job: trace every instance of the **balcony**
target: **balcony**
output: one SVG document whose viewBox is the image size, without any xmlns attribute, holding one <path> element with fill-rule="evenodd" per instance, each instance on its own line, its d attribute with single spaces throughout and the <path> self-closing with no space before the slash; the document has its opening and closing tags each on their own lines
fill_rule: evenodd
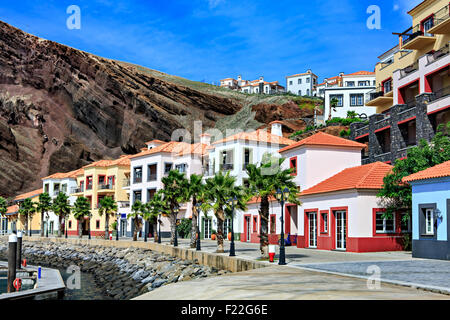
<svg viewBox="0 0 450 320">
<path fill-rule="evenodd" d="M 118 201 L 118 207 L 121 208 L 130 208 L 130 202 L 128 201 Z"/>
<path fill-rule="evenodd" d="M 447 96 L 450 95 L 450 86 L 448 86 L 434 92 L 430 98 L 430 103 L 437 100 Z"/>
<path fill-rule="evenodd" d="M 220 170 L 223 171 L 230 171 L 234 169 L 234 165 L 232 164 L 221 164 L 220 166 Z"/>
<path fill-rule="evenodd" d="M 434 26 L 427 31 L 431 34 L 446 34 L 450 33 L 450 20 L 449 5 L 447 5 L 435 13 L 434 18 Z"/>
<path fill-rule="evenodd" d="M 423 25 L 419 24 L 411 28 L 410 28 L 401 34 L 402 38 L 402 49 L 415 50 L 419 50 L 434 44 L 436 40 L 436 37 L 426 31 L 422 31 L 422 26 Z"/>
<path fill-rule="evenodd" d="M 135 184 L 140 183 L 142 183 L 142 178 L 141 176 L 138 176 L 134 177 L 133 183 Z"/>
<path fill-rule="evenodd" d="M 400 79 L 405 77 L 411 74 L 419 69 L 419 65 L 418 61 L 417 61 L 412 64 L 402 69 L 400 69 Z"/>
<path fill-rule="evenodd" d="M 393 101 L 393 95 L 392 88 L 391 86 L 387 86 L 383 87 L 382 86 L 378 86 L 377 88 L 366 93 L 366 106 L 381 106 L 392 105 Z"/>
<path fill-rule="evenodd" d="M 85 192 L 84 191 L 84 187 L 80 187 L 76 188 L 72 188 L 71 190 L 71 194 L 76 194 Z"/>
<path fill-rule="evenodd" d="M 91 184 L 87 184 L 86 189 L 87 190 L 92 190 L 93 187 L 92 182 Z"/>
<path fill-rule="evenodd" d="M 427 60 L 428 64 L 430 64 L 448 55 L 449 53 L 449 46 L 447 43 L 445 46 L 438 50 L 433 53 L 427 55 Z"/>
<path fill-rule="evenodd" d="M 153 174 L 149 174 L 148 177 L 148 182 L 156 181 L 157 179 L 157 174 L 155 173 Z"/>
</svg>

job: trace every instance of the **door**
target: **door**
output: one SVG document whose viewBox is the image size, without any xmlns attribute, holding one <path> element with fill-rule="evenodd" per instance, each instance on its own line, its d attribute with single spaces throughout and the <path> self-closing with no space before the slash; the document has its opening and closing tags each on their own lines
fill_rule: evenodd
<svg viewBox="0 0 450 320">
<path fill-rule="evenodd" d="M 49 234 L 53 234 L 54 232 L 54 221 L 50 221 L 49 226 Z"/>
<path fill-rule="evenodd" d="M 245 238 L 246 242 L 250 242 L 250 231 L 251 233 L 250 224 L 250 218 L 251 217 L 247 216 L 245 218 L 245 233 L 246 237 Z"/>
<path fill-rule="evenodd" d="M 337 211 L 336 213 L 335 211 L 336 227 L 336 249 L 341 250 L 346 250 L 346 236 L 347 238 L 346 231 L 346 212 L 344 211 Z"/>
<path fill-rule="evenodd" d="M 209 239 L 211 238 L 212 226 L 212 219 L 204 218 L 203 217 L 204 235 L 204 239 Z"/>
<path fill-rule="evenodd" d="M 1 234 L 7 234 L 7 226 L 8 222 L 7 218 L 1 218 Z"/>
<path fill-rule="evenodd" d="M 121 237 L 125 237 L 126 236 L 127 220 L 125 219 L 121 219 L 120 222 L 120 235 Z"/>
<path fill-rule="evenodd" d="M 317 248 L 317 213 L 315 212 L 310 212 L 312 213 L 308 213 L 309 229 L 309 247 L 312 248 Z"/>
</svg>

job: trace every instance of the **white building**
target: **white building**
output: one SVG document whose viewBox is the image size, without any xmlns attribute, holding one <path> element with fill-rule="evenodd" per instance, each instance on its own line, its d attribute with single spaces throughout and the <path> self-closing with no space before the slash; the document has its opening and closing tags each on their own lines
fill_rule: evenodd
<svg viewBox="0 0 450 320">
<path fill-rule="evenodd" d="M 286 87 L 288 92 L 301 96 L 316 96 L 316 87 L 318 80 L 318 76 L 314 74 L 310 69 L 305 73 L 297 74 L 286 77 Z"/>
<path fill-rule="evenodd" d="M 63 193 L 67 195 L 69 200 L 70 205 L 73 206 L 77 198 L 77 197 L 71 195 L 74 189 L 78 188 L 77 183 L 77 175 L 84 169 L 80 169 L 65 173 L 56 173 L 42 179 L 43 183 L 43 192 L 48 193 L 52 200 L 56 199 L 59 193 Z M 52 234 L 58 230 L 59 217 L 54 213 L 51 210 L 48 214 L 48 221 L 44 216 L 44 230 L 48 230 L 49 235 Z"/>
<path fill-rule="evenodd" d="M 250 81 L 248 80 L 243 80 L 240 74 L 237 79 L 229 78 L 220 80 L 220 86 L 233 90 L 236 90 L 244 93 L 253 94 L 273 94 L 285 92 L 285 88 L 283 86 L 279 85 L 278 81 L 268 82 L 264 81 L 264 77 L 261 77 L 257 80 Z"/>
<path fill-rule="evenodd" d="M 353 111 L 360 115 L 368 117 L 371 115 L 376 113 L 376 107 L 366 107 L 366 94 L 375 88 L 375 72 L 360 71 L 355 73 L 345 75 L 342 73 L 337 77 L 326 79 L 324 83 L 318 85 L 319 95 L 323 92 L 324 104 L 324 113 L 323 117 L 318 118 L 319 123 L 323 123 L 328 119 L 337 117 L 346 118 L 348 111 Z M 335 107 L 331 108 L 331 101 L 336 98 L 337 104 Z"/>
<path fill-rule="evenodd" d="M 166 142 L 155 140 L 146 143 L 148 147 L 130 158 L 130 185 L 125 188 L 130 195 L 130 208 L 138 200 L 144 203 L 149 202 L 156 192 L 163 188 L 162 178 L 167 175 L 171 170 L 175 169 L 185 173 L 187 178 L 192 174 L 202 174 L 202 162 L 209 142 L 208 135 L 203 135 L 200 143 L 194 144 L 190 144 L 183 142 Z M 188 218 L 192 216 L 192 205 L 189 203 L 181 206 L 178 218 Z M 162 237 L 170 237 L 170 223 L 167 217 L 163 217 L 161 229 Z M 134 224 L 129 218 L 127 230 L 127 236 L 132 236 L 134 229 Z M 145 227 L 147 232 L 152 234 L 158 230 L 152 230 L 153 226 L 147 225 Z"/>
<path fill-rule="evenodd" d="M 229 173 L 236 178 L 236 185 L 245 186 L 248 184 L 248 176 L 246 172 L 246 166 L 249 164 L 259 164 L 264 154 L 269 153 L 276 155 L 279 149 L 293 143 L 295 141 L 282 137 L 282 124 L 278 121 L 271 122 L 271 132 L 262 129 L 251 132 L 243 132 L 235 134 L 215 142 L 208 149 L 209 153 L 208 157 L 209 161 L 208 168 L 205 178 L 211 177 L 220 171 Z M 210 239 L 212 230 L 217 230 L 217 224 L 216 219 L 213 213 L 209 212 L 207 218 L 203 213 L 201 216 L 201 233 L 203 238 Z M 234 220 L 234 232 L 243 234 L 244 216 L 242 212 L 237 211 Z M 224 235 L 228 233 L 231 221 L 227 220 L 224 227 Z"/>
</svg>

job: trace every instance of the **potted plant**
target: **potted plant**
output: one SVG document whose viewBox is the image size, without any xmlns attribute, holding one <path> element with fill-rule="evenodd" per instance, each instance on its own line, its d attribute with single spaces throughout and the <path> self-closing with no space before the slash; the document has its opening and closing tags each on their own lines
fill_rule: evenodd
<svg viewBox="0 0 450 320">
<path fill-rule="evenodd" d="M 214 230 L 212 230 L 211 235 L 211 240 L 216 240 L 216 236 L 217 232 Z"/>
</svg>

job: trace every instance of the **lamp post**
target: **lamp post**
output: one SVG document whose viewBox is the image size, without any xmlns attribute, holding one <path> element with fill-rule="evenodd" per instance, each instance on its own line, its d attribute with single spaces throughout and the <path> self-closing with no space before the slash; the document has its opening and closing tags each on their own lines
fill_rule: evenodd
<svg viewBox="0 0 450 320">
<path fill-rule="evenodd" d="M 289 195 L 289 190 L 287 187 L 282 191 L 279 189 L 277 190 L 276 195 L 277 200 L 280 202 L 281 206 L 281 236 L 279 263 L 279 265 L 286 265 L 285 258 L 285 251 L 284 230 L 284 204 L 287 199 L 288 199 Z"/>
<path fill-rule="evenodd" d="M 177 218 L 179 210 L 179 207 L 175 207 L 173 210 L 173 214 L 175 214 L 175 227 L 174 242 L 173 246 L 176 247 L 178 246 L 177 231 Z"/>
<path fill-rule="evenodd" d="M 159 225 L 158 234 L 158 243 L 161 244 L 161 212 L 158 216 L 158 227 Z"/>
<path fill-rule="evenodd" d="M 116 222 L 116 241 L 120 240 L 119 239 L 119 223 L 120 219 L 119 221 L 120 214 L 118 212 Z"/>
<path fill-rule="evenodd" d="M 238 201 L 236 196 L 233 198 L 228 200 L 228 203 L 232 206 L 231 219 L 231 235 L 230 252 L 229 256 L 235 256 L 235 252 L 234 233 L 234 213 L 235 207 Z"/>
<path fill-rule="evenodd" d="M 201 202 L 197 202 L 196 204 L 197 214 L 197 224 L 196 228 L 197 230 L 196 247 L 196 251 L 201 251 L 200 234 L 199 225 L 200 213 L 200 209 L 202 204 Z"/>
<path fill-rule="evenodd" d="M 91 240 L 91 225 L 90 227 L 91 223 L 91 214 L 89 211 L 88 220 L 88 239 Z"/>
<path fill-rule="evenodd" d="M 144 219 L 144 242 L 147 242 L 147 220 Z"/>
<path fill-rule="evenodd" d="M 49 220 L 49 217 L 47 213 L 46 220 L 46 236 L 48 239 L 49 222 L 48 224 Z"/>
<path fill-rule="evenodd" d="M 65 216 L 64 220 L 65 228 L 65 238 L 68 238 L 67 229 L 67 220 Z"/>
</svg>

